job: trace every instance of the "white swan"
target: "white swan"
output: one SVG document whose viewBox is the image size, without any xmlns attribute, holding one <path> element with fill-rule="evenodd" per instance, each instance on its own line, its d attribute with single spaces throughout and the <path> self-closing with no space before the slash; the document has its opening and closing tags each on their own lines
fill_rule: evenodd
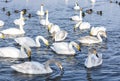
<svg viewBox="0 0 120 81">
<path fill-rule="evenodd" d="M 40 22 L 41 25 L 46 25 L 46 26 L 51 23 L 49 22 L 48 17 L 48 9 L 46 12 L 46 18 L 45 19 L 41 19 Z"/>
<path fill-rule="evenodd" d="M 0 57 L 4 57 L 17 58 L 26 58 L 31 57 L 31 49 L 27 46 L 24 45 L 23 47 L 22 45 L 20 50 L 14 47 L 1 47 L 0 50 Z M 27 51 L 27 53 L 23 50 L 26 49 Z"/>
<path fill-rule="evenodd" d="M 80 10 L 80 8 L 78 2 L 75 2 L 74 10 Z"/>
<path fill-rule="evenodd" d="M 19 25 L 19 29 L 17 28 L 10 28 L 0 31 L 2 33 L 5 35 L 14 36 L 22 35 L 26 33 L 25 32 L 23 28 L 23 25 Z"/>
<path fill-rule="evenodd" d="M 42 16 L 44 15 L 44 10 L 43 9 L 44 5 L 42 3 L 40 7 L 41 9 L 36 12 L 37 15 Z"/>
<path fill-rule="evenodd" d="M 14 64 L 10 67 L 13 69 L 19 72 L 26 74 L 46 74 L 54 72 L 53 71 L 49 65 L 52 63 L 54 63 L 60 68 L 61 72 L 63 68 L 60 62 L 56 60 L 48 60 L 48 61 L 44 63 L 46 64 L 42 64 L 38 62 L 34 61 L 25 62 L 20 64 Z"/>
<path fill-rule="evenodd" d="M 28 37 L 19 37 L 14 39 L 18 44 L 23 45 L 25 44 L 29 46 L 30 47 L 40 47 L 41 45 L 39 41 L 41 39 L 48 47 L 49 43 L 48 40 L 43 37 L 44 36 L 36 36 L 35 42 L 32 38 Z"/>
<path fill-rule="evenodd" d="M 57 32 L 60 31 L 60 27 L 58 25 L 50 24 L 48 26 L 48 31 L 52 34 Z"/>
<path fill-rule="evenodd" d="M 0 26 L 1 28 L 4 24 L 4 23 L 1 19 L 0 21 Z"/>
<path fill-rule="evenodd" d="M 73 47 L 73 46 L 77 48 L 79 50 L 80 50 L 80 46 L 76 43 L 72 41 L 73 42 L 67 43 L 69 42 L 57 42 L 52 44 L 51 49 L 54 51 L 58 54 L 69 55 L 75 55 L 75 51 Z"/>
<path fill-rule="evenodd" d="M 99 31 L 103 31 L 106 32 L 106 28 L 102 26 L 100 27 L 92 27 L 90 31 L 90 35 L 96 36 Z"/>
<path fill-rule="evenodd" d="M 75 29 L 79 27 L 80 30 L 89 29 L 90 29 L 91 26 L 90 23 L 86 22 L 83 22 L 81 21 L 77 23 L 74 27 L 74 29 Z"/>
<path fill-rule="evenodd" d="M 61 30 L 55 33 L 53 33 L 53 39 L 56 41 L 62 41 L 66 38 L 68 34 L 67 31 L 63 30 Z"/>
<path fill-rule="evenodd" d="M 97 37 L 89 36 L 82 37 L 79 39 L 77 40 L 81 43 L 88 44 L 98 43 L 102 42 L 102 40 L 101 35 L 105 37 L 107 37 L 106 32 L 100 31 L 99 31 L 97 35 Z"/>
<path fill-rule="evenodd" d="M 71 20 L 76 21 L 82 21 L 82 8 L 80 8 L 80 12 L 79 16 L 77 15 L 71 17 Z"/>
<path fill-rule="evenodd" d="M 85 61 L 84 65 L 88 68 L 89 68 L 101 65 L 103 60 L 102 58 L 102 54 L 101 53 L 97 53 L 95 48 L 94 50 L 93 48 L 93 51 L 88 54 L 88 56 Z"/>
<path fill-rule="evenodd" d="M 87 22 L 83 22 L 82 19 L 82 9 L 80 9 L 80 13 L 81 11 L 80 16 L 81 14 L 80 18 L 81 20 L 74 26 L 74 30 L 75 29 L 79 27 L 80 30 L 87 29 L 89 29 L 91 25 L 89 25 L 91 24 Z"/>
<path fill-rule="evenodd" d="M 22 10 L 20 13 L 20 18 L 19 19 L 15 19 L 14 22 L 14 24 L 19 25 L 25 25 L 25 21 L 24 23 L 25 18 L 23 16 L 24 12 Z"/>
</svg>

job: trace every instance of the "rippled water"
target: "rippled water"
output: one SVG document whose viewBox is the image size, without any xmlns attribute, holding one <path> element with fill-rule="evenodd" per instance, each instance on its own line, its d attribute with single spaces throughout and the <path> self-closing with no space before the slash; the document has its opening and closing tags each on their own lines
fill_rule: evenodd
<svg viewBox="0 0 120 81">
<path fill-rule="evenodd" d="M 108 35 L 107 41 L 103 42 L 102 44 L 96 45 L 97 50 L 103 54 L 103 63 L 101 66 L 90 69 L 85 68 L 84 66 L 84 62 L 87 56 L 88 50 L 89 47 L 85 46 L 81 46 L 81 52 L 79 51 L 78 50 L 75 56 L 68 56 L 58 55 L 54 53 L 51 49 L 47 48 L 44 44 L 39 48 L 32 48 L 32 60 L 37 61 L 42 63 L 48 60 L 53 58 L 57 59 L 62 62 L 62 64 L 64 68 L 64 74 L 56 76 L 52 75 L 27 75 L 20 73 L 17 72 L 10 68 L 10 64 L 11 65 L 15 63 L 21 63 L 28 59 L 18 59 L 4 58 L 0 58 L 0 81 L 120 81 L 120 58 L 119 60 L 120 54 L 120 43 L 119 45 L 120 39 L 120 7 L 118 4 L 114 3 L 110 3 L 109 0 L 97 0 L 96 4 L 92 7 L 89 1 L 90 0 L 79 0 L 79 5 L 83 8 L 83 12 L 84 11 L 88 9 L 93 8 L 94 11 L 92 14 L 86 14 L 86 16 L 82 19 L 85 21 L 90 22 L 92 26 L 105 26 L 107 29 L 107 37 Z M 73 31 L 73 27 L 75 23 L 75 22 L 71 21 L 69 18 L 75 14 L 79 14 L 79 12 L 76 12 L 72 9 L 74 5 L 74 0 L 8 0 L 8 2 L 3 2 L 6 0 L 0 0 L 0 19 L 4 21 L 6 25 L 2 28 L 0 28 L 0 30 L 1 30 L 12 27 L 18 27 L 13 24 L 14 19 L 19 18 L 19 13 L 14 13 L 14 10 L 18 10 L 27 9 L 28 13 L 32 14 L 32 17 L 30 18 L 27 17 L 27 14 L 25 15 L 27 19 L 26 24 L 24 28 L 26 32 L 25 36 L 28 36 L 34 38 L 38 35 L 42 35 L 48 39 L 50 39 L 49 40 L 51 44 L 53 43 L 48 32 L 44 27 L 44 26 L 40 25 L 39 21 L 39 17 L 36 15 L 36 11 L 41 8 L 40 7 L 40 3 L 44 3 L 44 10 L 49 10 L 49 21 L 58 25 L 69 33 L 67 39 L 64 41 L 74 41 L 80 37 L 83 36 L 88 35 L 89 31 L 80 32 L 79 30 Z M 13 39 L 6 39 L 4 40 L 0 39 L 0 47 L 9 46 L 15 46 L 14 41 Z M 95 13 L 100 10 L 104 11 L 102 16 L 101 16 Z M 8 16 L 7 17 L 6 13 L 10 10 L 11 14 L 12 15 Z M 5 11 L 2 10 L 3 7 L 5 7 Z M 120 2 L 119 0 L 117 1 Z"/>
</svg>

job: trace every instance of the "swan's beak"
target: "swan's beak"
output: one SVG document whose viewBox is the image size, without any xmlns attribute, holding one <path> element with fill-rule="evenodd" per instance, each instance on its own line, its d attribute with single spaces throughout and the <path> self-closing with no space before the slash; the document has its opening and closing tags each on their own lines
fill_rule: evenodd
<svg viewBox="0 0 120 81">
<path fill-rule="evenodd" d="M 90 32 L 90 36 L 92 36 L 92 32 Z"/>
<path fill-rule="evenodd" d="M 27 51 L 28 57 L 29 58 L 31 59 L 31 50 L 29 50 Z"/>
<path fill-rule="evenodd" d="M 103 36 L 106 38 L 107 38 L 107 33 L 105 32 Z"/>
<path fill-rule="evenodd" d="M 50 31 L 51 27 L 50 23 L 48 26 L 48 31 Z"/>
<path fill-rule="evenodd" d="M 49 46 L 49 42 L 47 41 L 45 42 L 46 46 Z"/>
<path fill-rule="evenodd" d="M 4 39 L 5 37 L 5 36 L 2 32 L 0 35 L 0 38 Z"/>
<path fill-rule="evenodd" d="M 80 52 L 81 51 L 80 46 L 78 44 L 77 48 Z"/>
<path fill-rule="evenodd" d="M 63 70 L 63 68 L 61 64 L 57 65 L 59 66 L 60 70 Z"/>
</svg>

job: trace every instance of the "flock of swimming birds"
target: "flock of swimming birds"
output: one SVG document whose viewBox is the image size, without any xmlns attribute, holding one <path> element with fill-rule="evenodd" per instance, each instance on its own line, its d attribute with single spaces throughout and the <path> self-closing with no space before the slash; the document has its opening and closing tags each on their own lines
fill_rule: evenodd
<svg viewBox="0 0 120 81">
<path fill-rule="evenodd" d="M 20 18 L 14 20 L 14 24 L 19 26 L 19 28 L 10 28 L 0 31 L 0 38 L 6 39 L 4 38 L 8 37 L 14 39 L 14 41 L 22 47 L 19 49 L 15 47 L 9 47 L 11 46 L 5 47 L 1 47 L 0 50 L 0 57 L 20 58 L 31 58 L 31 47 L 40 47 L 41 45 L 39 41 L 42 40 L 45 45 L 48 46 L 49 46 L 49 41 L 44 37 L 40 35 L 35 37 L 35 39 L 25 36 L 24 37 L 25 32 L 24 27 L 25 24 L 24 11 L 21 11 L 20 14 Z M 41 9 L 36 12 L 37 15 L 41 17 L 40 20 L 40 24 L 47 28 L 48 30 L 55 42 L 51 45 L 50 44 L 50 48 L 57 54 L 66 55 L 75 55 L 76 51 L 75 49 L 76 47 L 79 51 L 81 49 L 79 44 L 78 44 L 74 41 L 68 42 L 64 42 L 68 34 L 68 32 L 62 29 L 57 25 L 50 22 L 49 19 L 49 14 L 48 10 L 44 11 L 43 7 L 45 6 L 42 4 L 41 4 Z M 88 22 L 83 21 L 83 16 L 82 11 L 83 9 L 79 6 L 77 0 L 73 9 L 79 11 L 79 15 L 77 15 L 70 17 L 71 20 L 77 22 L 74 26 L 74 29 L 78 28 L 81 30 L 79 31 L 86 30 L 90 30 L 90 35 L 82 37 L 81 37 L 77 40 L 76 41 L 80 42 L 82 44 L 86 44 L 90 45 L 98 43 L 102 43 L 103 41 L 101 36 L 105 37 L 106 39 L 107 35 L 106 32 L 106 28 L 102 26 L 100 27 L 91 27 L 90 23 Z M 63 70 L 62 64 L 58 61 L 54 59 L 50 60 L 49 60 L 43 64 L 38 63 L 40 62 L 33 61 L 29 61 L 19 64 L 10 65 L 12 66 L 10 67 L 19 72 L 27 74 L 44 74 L 51 73 L 54 71 L 50 68 L 49 64 L 54 63 L 61 69 L 59 70 Z M 94 48 L 90 49 L 89 48 L 88 56 L 85 61 L 85 64 L 84 64 L 87 68 L 91 68 L 102 64 L 103 59 L 102 58 L 102 54 L 96 52 L 98 51 Z M 0 21 L 0 26 L 4 26 L 5 23 L 1 20 Z M 92 3 L 94 3 L 97 1 L 95 0 L 91 0 Z M 46 16 L 45 17 L 45 18 L 42 17 Z"/>
</svg>

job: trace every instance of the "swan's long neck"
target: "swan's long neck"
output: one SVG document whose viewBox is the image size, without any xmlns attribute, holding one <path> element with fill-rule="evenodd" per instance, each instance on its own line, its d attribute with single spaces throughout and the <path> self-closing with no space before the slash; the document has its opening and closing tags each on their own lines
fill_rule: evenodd
<svg viewBox="0 0 120 81">
<path fill-rule="evenodd" d="M 21 46 L 21 50 L 22 54 L 25 54 L 26 53 L 23 46 Z"/>
<path fill-rule="evenodd" d="M 20 19 L 23 20 L 24 20 L 23 14 L 21 12 L 20 14 Z"/>
<path fill-rule="evenodd" d="M 39 40 L 41 39 L 45 44 L 45 38 L 41 36 L 37 36 L 36 39 L 36 46 L 38 47 L 42 46 L 41 45 Z"/>
<path fill-rule="evenodd" d="M 57 65 L 60 69 L 61 71 L 63 68 L 60 62 L 55 60 L 56 59 L 50 59 L 52 60 L 47 60 L 49 61 L 45 62 L 45 69 L 47 70 L 51 70 L 50 65 L 50 64 L 54 64 L 53 63 Z"/>
<path fill-rule="evenodd" d="M 97 37 L 100 42 L 102 42 L 102 39 L 98 31 Z"/>
<path fill-rule="evenodd" d="M 43 12 L 43 6 L 41 4 L 41 12 Z"/>
<path fill-rule="evenodd" d="M 47 26 L 48 22 L 48 13 L 46 13 L 46 20 L 45 21 Z"/>
<path fill-rule="evenodd" d="M 79 16 L 81 21 L 82 21 L 82 10 L 80 10 L 80 12 Z"/>
<path fill-rule="evenodd" d="M 23 28 L 23 25 L 19 25 L 20 30 L 22 33 L 26 33 L 25 32 Z"/>
</svg>

